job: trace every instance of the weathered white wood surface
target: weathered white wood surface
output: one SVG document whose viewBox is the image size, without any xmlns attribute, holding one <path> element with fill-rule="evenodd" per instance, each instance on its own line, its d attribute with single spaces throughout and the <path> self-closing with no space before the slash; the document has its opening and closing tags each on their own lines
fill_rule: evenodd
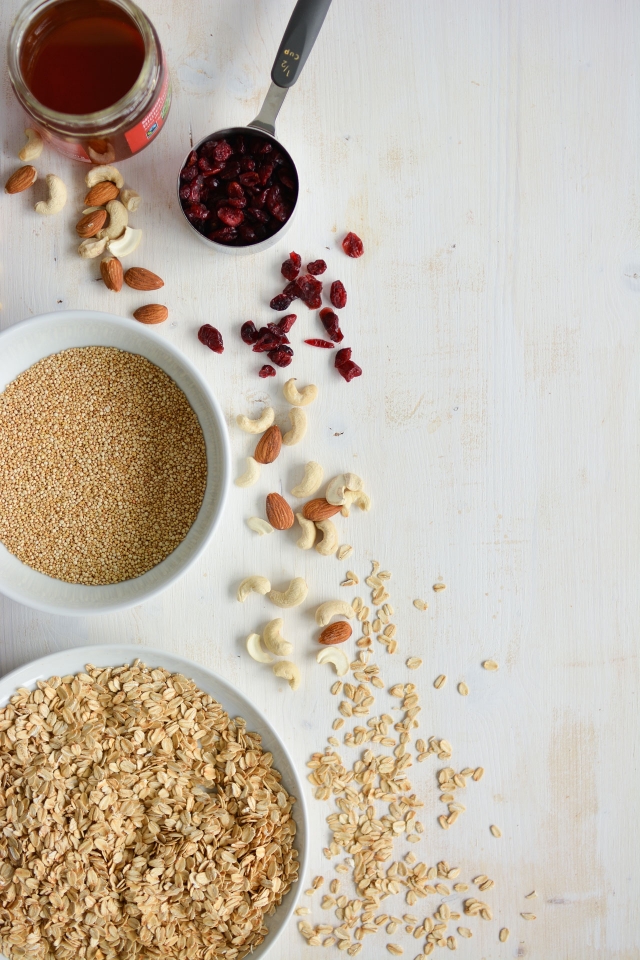
<svg viewBox="0 0 640 960">
<path fill-rule="evenodd" d="M 328 278 L 342 277 L 350 294 L 342 325 L 366 374 L 348 386 L 335 376 L 325 355 L 300 346 L 292 373 L 321 387 L 304 444 L 287 452 L 252 491 L 233 490 L 220 532 L 204 558 L 181 582 L 155 601 L 119 615 L 66 621 L 2 601 L 1 671 L 67 645 L 128 641 L 163 647 L 202 662 L 247 691 L 281 729 L 299 765 L 324 744 L 338 703 L 328 694 L 329 675 L 314 665 L 313 625 L 307 608 L 286 618 L 304 673 L 304 691 L 296 695 L 243 653 L 242 637 L 274 612 L 258 597 L 240 607 L 232 597 L 238 578 L 250 572 L 263 572 L 280 584 L 296 573 L 308 576 L 311 602 L 333 596 L 347 566 L 366 576 L 372 557 L 391 570 L 401 650 L 395 659 L 375 649 L 386 682 L 415 679 L 423 695 L 422 734 L 449 738 L 455 766 L 483 763 L 486 777 L 466 790 L 468 811 L 448 833 L 440 831 L 433 761 L 410 771 L 425 802 L 426 839 L 414 851 L 431 863 L 444 856 L 468 879 L 482 871 L 497 880 L 489 896 L 497 920 L 473 923 L 474 941 L 458 941 L 462 957 L 578 960 L 591 952 L 609 960 L 633 960 L 640 955 L 637 824 L 638 627 L 638 364 L 640 307 L 640 188 L 638 171 L 640 7 L 629 0 L 582 0 L 518 2 L 335 0 L 310 61 L 283 108 L 277 132 L 298 162 L 304 183 L 299 218 L 286 240 L 264 256 L 239 259 L 212 256 L 188 235 L 179 220 L 174 193 L 175 173 L 190 142 L 223 125 L 248 122 L 257 112 L 291 2 L 149 0 L 144 4 L 166 45 L 175 87 L 168 127 L 153 147 L 126 164 L 126 179 L 145 196 L 136 223 L 146 231 L 139 262 L 165 276 L 170 319 L 162 331 L 209 377 L 230 421 L 270 397 L 284 414 L 278 383 L 257 380 L 255 358 L 236 336 L 240 320 L 269 318 L 268 300 L 279 287 L 279 264 L 290 249 L 329 260 Z M 128 314 L 141 300 L 132 290 L 110 295 L 97 280 L 97 267 L 74 257 L 75 202 L 51 223 L 36 218 L 30 194 L 2 199 L 2 326 L 57 308 L 92 308 Z M 330 473 L 353 468 L 367 479 L 376 507 L 339 524 L 356 555 L 346 564 L 297 551 L 290 535 L 257 538 L 242 525 L 270 489 L 288 490 L 301 462 L 314 458 Z M 23 123 L 5 78 L 1 122 L 3 179 L 15 165 Z M 328 810 L 308 793 L 315 828 L 311 874 L 331 874 L 320 850 L 327 840 L 322 819 Z M 223 358 L 205 352 L 195 334 L 206 320 L 221 328 L 228 344 Z M 61 174 L 79 198 L 84 170 L 49 154 L 37 166 Z M 292 925 L 273 955 L 284 960 L 315 956 Z M 337 245 L 346 228 L 364 236 L 366 257 L 347 260 Z M 380 935 L 365 942 L 364 960 L 387 956 Z M 251 443 L 231 428 L 236 469 Z M 304 307 L 292 342 L 312 334 L 313 324 Z M 19 0 L 5 0 L 1 12 L 4 38 Z M 423 669 L 412 676 L 403 665 L 409 653 L 425 657 Z M 490 655 L 502 664 L 498 674 L 484 673 L 479 662 Z M 419 942 L 402 935 L 407 957 L 418 953 Z M 430 600 L 425 615 L 410 606 L 416 595 Z M 442 692 L 430 686 L 440 671 L 450 676 Z M 436 596 L 429 588 L 441 576 L 449 588 Z M 497 943 L 502 924 L 512 930 L 508 944 Z M 455 690 L 463 677 L 471 689 L 465 700 Z M 503 828 L 501 841 L 489 836 L 490 822 Z M 533 924 L 518 917 L 529 908 L 539 917 Z M 535 886 L 538 900 L 522 899 Z"/>
</svg>

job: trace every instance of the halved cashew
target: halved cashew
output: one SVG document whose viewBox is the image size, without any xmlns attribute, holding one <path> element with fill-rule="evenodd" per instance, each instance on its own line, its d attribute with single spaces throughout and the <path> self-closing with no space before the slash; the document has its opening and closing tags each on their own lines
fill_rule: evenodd
<svg viewBox="0 0 640 960">
<path fill-rule="evenodd" d="M 315 400 L 318 394 L 318 388 L 314 384 L 310 384 L 304 387 L 299 392 L 296 386 L 296 378 L 292 378 L 284 384 L 283 391 L 286 400 L 291 404 L 299 407 L 308 405 Z"/>
<path fill-rule="evenodd" d="M 330 556 L 336 552 L 339 544 L 338 534 L 334 524 L 330 519 L 326 519 L 316 522 L 316 527 L 322 532 L 323 536 L 322 540 L 316 544 L 315 548 L 318 553 L 324 556 Z"/>
<path fill-rule="evenodd" d="M 290 582 L 286 590 L 281 592 L 279 591 L 271 590 L 268 594 L 269 599 L 276 605 L 282 608 L 299 606 L 305 600 L 308 593 L 308 587 L 306 581 L 300 577 L 295 577 Z"/>
<path fill-rule="evenodd" d="M 98 239 L 96 236 L 82 240 L 78 247 L 78 252 L 81 258 L 94 258 L 101 255 L 105 250 L 107 242 L 106 238 Z"/>
<path fill-rule="evenodd" d="M 326 626 L 334 616 L 344 616 L 348 619 L 353 619 L 356 614 L 351 605 L 347 602 L 343 600 L 331 600 L 323 603 L 316 609 L 315 616 L 316 623 L 320 626 Z"/>
<path fill-rule="evenodd" d="M 109 215 L 109 220 L 107 226 L 99 231 L 97 235 L 100 237 L 105 237 L 109 240 L 114 240 L 120 238 L 128 225 L 128 213 L 126 208 L 119 200 L 115 199 L 106 203 L 106 209 Z"/>
<path fill-rule="evenodd" d="M 259 517 L 251 517 L 246 521 L 249 528 L 261 536 L 263 535 L 272 533 L 275 528 L 265 520 Z"/>
<path fill-rule="evenodd" d="M 297 513 L 296 516 L 303 532 L 297 542 L 297 546 L 304 550 L 308 550 L 314 545 L 316 537 L 316 527 L 314 522 L 306 519 L 302 513 Z"/>
<path fill-rule="evenodd" d="M 108 239 L 108 247 L 111 253 L 119 258 L 129 255 L 136 250 L 140 243 L 142 238 L 142 230 L 126 226 L 122 235 L 115 239 Z"/>
<path fill-rule="evenodd" d="M 255 661 L 262 663 L 273 663 L 273 657 L 266 651 L 262 647 L 260 634 L 253 633 L 248 635 L 246 642 L 246 647 L 249 654 Z"/>
<path fill-rule="evenodd" d="M 248 487 L 256 483 L 260 475 L 260 466 L 256 460 L 252 457 L 246 457 L 247 467 L 244 473 L 242 474 L 235 480 L 235 484 L 240 487 Z"/>
<path fill-rule="evenodd" d="M 20 160 L 26 162 L 30 162 L 40 156 L 43 150 L 44 143 L 39 133 L 30 127 L 24 130 L 28 141 L 18 154 Z"/>
<path fill-rule="evenodd" d="M 302 481 L 290 491 L 293 496 L 299 498 L 306 498 L 317 492 L 322 483 L 323 475 L 323 469 L 321 465 L 314 461 L 310 461 L 305 466 L 305 471 Z"/>
<path fill-rule="evenodd" d="M 307 418 L 304 410 L 298 407 L 292 407 L 289 412 L 290 418 L 292 425 L 292 429 L 284 434 L 282 438 L 283 445 L 296 445 L 304 436 L 307 429 Z"/>
<path fill-rule="evenodd" d="M 275 416 L 273 408 L 267 406 L 258 418 L 254 420 L 247 417 L 241 414 L 236 417 L 236 424 L 244 431 L 251 434 L 258 434 L 263 433 L 273 424 Z"/>
<path fill-rule="evenodd" d="M 238 587 L 237 596 L 238 601 L 244 602 L 252 591 L 262 595 L 268 594 L 271 589 L 271 585 L 268 579 L 258 575 L 254 575 L 244 579 Z"/>
<path fill-rule="evenodd" d="M 299 669 L 293 662 L 284 660 L 275 663 L 272 667 L 274 673 L 277 677 L 287 679 L 292 690 L 296 690 L 300 686 L 301 680 Z"/>
<path fill-rule="evenodd" d="M 330 504 L 337 506 L 342 506 L 345 502 L 347 492 L 362 490 L 363 483 L 362 478 L 352 473 L 345 473 L 337 476 L 330 480 L 326 490 L 325 497 Z"/>
<path fill-rule="evenodd" d="M 135 190 L 128 188 L 125 189 L 120 192 L 120 200 L 129 212 L 133 212 L 137 210 L 141 203 L 141 197 Z"/>
<path fill-rule="evenodd" d="M 114 183 L 119 190 L 124 186 L 124 179 L 120 173 L 115 167 L 107 165 L 101 165 L 92 168 L 86 175 L 85 180 L 86 184 L 90 188 L 101 182 L 110 181 Z"/>
<path fill-rule="evenodd" d="M 293 645 L 282 637 L 281 633 L 284 622 L 282 618 L 275 618 L 266 625 L 263 632 L 263 638 L 264 644 L 268 651 L 278 656 L 290 656 L 293 652 Z"/>
<path fill-rule="evenodd" d="M 344 676 L 349 670 L 349 661 L 344 651 L 334 646 L 323 648 L 318 652 L 316 659 L 319 664 L 324 664 L 329 663 L 333 665 L 338 676 Z"/>
<path fill-rule="evenodd" d="M 40 201 L 35 204 L 35 211 L 40 214 L 46 216 L 53 215 L 61 211 L 66 203 L 67 199 L 67 189 L 65 184 L 60 178 L 53 174 L 46 175 L 46 181 L 49 192 L 49 198 L 45 201 Z"/>
<path fill-rule="evenodd" d="M 354 504 L 364 511 L 369 511 L 371 507 L 371 498 L 362 490 L 357 491 L 347 490 L 345 496 L 345 500 L 340 512 L 344 517 L 348 517 L 350 513 L 350 508 L 352 504 Z"/>
</svg>

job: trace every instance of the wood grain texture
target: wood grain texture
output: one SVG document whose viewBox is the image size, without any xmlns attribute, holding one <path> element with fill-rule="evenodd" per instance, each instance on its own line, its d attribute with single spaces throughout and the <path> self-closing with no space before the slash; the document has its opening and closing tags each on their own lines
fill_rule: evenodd
<svg viewBox="0 0 640 960">
<path fill-rule="evenodd" d="M 226 124 L 249 122 L 259 108 L 291 2 L 148 0 L 144 5 L 167 48 L 175 97 L 167 128 L 151 148 L 122 166 L 127 180 L 145 199 L 132 221 L 146 232 L 136 262 L 162 275 L 170 319 L 160 332 L 185 352 L 208 378 L 229 419 L 236 472 L 253 448 L 232 424 L 238 412 L 254 414 L 270 398 L 282 423 L 287 408 L 276 383 L 257 380 L 255 358 L 236 336 L 240 321 L 268 319 L 268 300 L 280 288 L 279 265 L 290 249 L 330 263 L 326 279 L 342 278 L 350 294 L 342 326 L 366 375 L 349 386 L 338 379 L 324 354 L 299 345 L 291 373 L 320 387 L 304 442 L 283 455 L 251 490 L 234 489 L 220 530 L 207 554 L 177 585 L 146 605 L 124 613 L 76 621 L 46 616 L 2 599 L 0 671 L 68 645 L 128 641 L 163 647 L 210 666 L 251 696 L 281 730 L 301 770 L 311 750 L 323 748 L 337 705 L 328 690 L 332 678 L 314 665 L 313 604 L 333 596 L 348 567 L 365 577 L 372 557 L 391 570 L 401 652 L 394 658 L 375 651 L 386 683 L 414 680 L 424 692 L 420 735 L 445 737 L 454 745 L 453 765 L 483 764 L 486 777 L 466 789 L 467 812 L 447 834 L 437 827 L 436 763 L 427 761 L 410 772 L 424 802 L 425 839 L 414 851 L 430 864 L 444 856 L 468 879 L 483 871 L 497 881 L 488 898 L 497 920 L 475 924 L 472 944 L 459 941 L 463 957 L 576 960 L 590 950 L 607 960 L 635 960 L 639 954 L 636 796 L 640 786 L 634 746 L 638 727 L 638 376 L 640 269 L 640 188 L 637 158 L 640 110 L 637 74 L 640 8 L 629 0 L 457 1 L 335 2 L 300 81 L 288 94 L 277 130 L 301 169 L 300 216 L 285 241 L 262 256 L 234 259 L 209 254 L 179 221 L 174 180 L 189 143 Z M 47 152 L 35 164 L 66 179 L 71 199 L 62 216 L 44 222 L 33 213 L 34 191 L 2 199 L 2 327 L 49 310 L 86 307 L 129 315 L 145 299 L 131 289 L 109 294 L 98 281 L 99 267 L 76 258 L 73 227 L 81 209 L 83 169 Z M 322 462 L 327 475 L 350 469 L 365 476 L 375 509 L 338 524 L 356 552 L 346 563 L 295 550 L 293 532 L 257 538 L 243 524 L 271 489 L 287 493 L 308 458 Z M 243 637 L 276 614 L 262 597 L 235 603 L 237 581 L 256 571 L 279 587 L 295 574 L 309 578 L 309 603 L 284 617 L 303 673 L 304 693 L 296 695 L 243 652 Z M 3 179 L 17 166 L 23 121 L 5 79 L 1 118 Z M 320 849 L 327 841 L 323 808 L 308 793 L 315 829 L 310 873 L 330 875 Z M 274 954 L 283 960 L 315 957 L 292 924 Z M 221 328 L 227 344 L 223 357 L 207 353 L 195 336 L 204 321 Z M 359 262 L 346 259 L 337 245 L 348 228 L 363 236 L 367 252 Z M 303 306 L 291 342 L 322 333 Z M 366 940 L 362 960 L 381 960 L 383 938 Z M 4 37 L 19 3 L 6 0 L 0 13 Z M 403 667 L 408 655 L 421 655 L 426 663 L 414 674 Z M 480 669 L 487 656 L 501 663 L 497 674 Z M 430 601 L 426 614 L 411 607 L 416 595 Z M 419 943 L 403 936 L 407 957 L 419 952 Z M 430 685 L 439 672 L 450 678 L 441 692 Z M 440 576 L 448 589 L 436 596 L 430 587 Z M 497 942 L 503 924 L 512 930 L 507 945 Z M 463 678 L 471 690 L 465 699 L 455 689 Z M 529 908 L 539 917 L 533 924 L 519 918 Z M 491 822 L 503 829 L 500 841 L 489 835 Z M 312 920 L 327 922 L 316 903 Z M 399 899 L 387 912 L 404 913 Z M 522 899 L 534 887 L 540 899 Z"/>
</svg>

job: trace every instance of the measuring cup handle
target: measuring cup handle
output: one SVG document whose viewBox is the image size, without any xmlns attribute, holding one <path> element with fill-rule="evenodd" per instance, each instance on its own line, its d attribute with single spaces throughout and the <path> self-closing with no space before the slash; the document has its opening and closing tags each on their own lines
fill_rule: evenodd
<svg viewBox="0 0 640 960">
<path fill-rule="evenodd" d="M 298 0 L 284 33 L 271 73 L 273 83 L 282 88 L 289 88 L 297 81 L 321 28 L 332 0 Z"/>
</svg>

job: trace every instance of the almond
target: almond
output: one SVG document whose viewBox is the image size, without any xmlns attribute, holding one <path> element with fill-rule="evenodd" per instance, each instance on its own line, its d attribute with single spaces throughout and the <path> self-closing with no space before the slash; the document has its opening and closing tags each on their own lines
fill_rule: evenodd
<svg viewBox="0 0 640 960">
<path fill-rule="evenodd" d="M 119 193 L 118 187 L 112 181 L 104 181 L 98 183 L 90 189 L 85 198 L 84 203 L 85 206 L 103 206 L 109 201 L 117 198 Z"/>
<path fill-rule="evenodd" d="M 125 283 L 130 287 L 137 290 L 147 291 L 159 289 L 164 286 L 164 281 L 158 276 L 152 272 L 144 268 L 129 268 L 126 272 L 124 278 Z"/>
<path fill-rule="evenodd" d="M 262 436 L 257 444 L 253 455 L 255 460 L 259 463 L 263 464 L 270 463 L 276 460 L 280 452 L 282 444 L 282 435 L 280 429 L 277 425 L 272 425 Z"/>
<path fill-rule="evenodd" d="M 306 519 L 314 521 L 319 521 L 331 518 L 341 511 L 341 507 L 330 504 L 325 498 L 317 498 L 307 502 L 304 506 L 302 513 Z"/>
<path fill-rule="evenodd" d="M 28 165 L 19 168 L 10 176 L 5 186 L 5 192 L 9 194 L 13 194 L 24 191 L 34 184 L 37 178 L 37 171 L 35 167 Z"/>
<path fill-rule="evenodd" d="M 136 309 L 133 314 L 134 318 L 140 322 L 147 324 L 157 324 L 166 320 L 168 316 L 168 310 L 166 306 L 158 304 L 149 304 Z"/>
<path fill-rule="evenodd" d="M 266 498 L 266 513 L 268 521 L 275 529 L 282 530 L 290 529 L 294 523 L 294 515 L 292 509 L 283 497 L 277 493 L 269 493 Z"/>
<path fill-rule="evenodd" d="M 76 225 L 76 232 L 82 238 L 86 239 L 95 236 L 104 225 L 107 218 L 107 210 L 97 210 L 89 213 L 82 217 Z"/>
<path fill-rule="evenodd" d="M 352 636 L 352 626 L 346 621 L 337 621 L 324 628 L 318 639 L 319 643 L 325 645 L 332 645 L 344 642 Z"/>
<path fill-rule="evenodd" d="M 100 267 L 102 278 L 106 287 L 110 290 L 118 292 L 122 289 L 123 281 L 123 268 L 121 262 L 113 255 L 102 260 Z"/>
</svg>

